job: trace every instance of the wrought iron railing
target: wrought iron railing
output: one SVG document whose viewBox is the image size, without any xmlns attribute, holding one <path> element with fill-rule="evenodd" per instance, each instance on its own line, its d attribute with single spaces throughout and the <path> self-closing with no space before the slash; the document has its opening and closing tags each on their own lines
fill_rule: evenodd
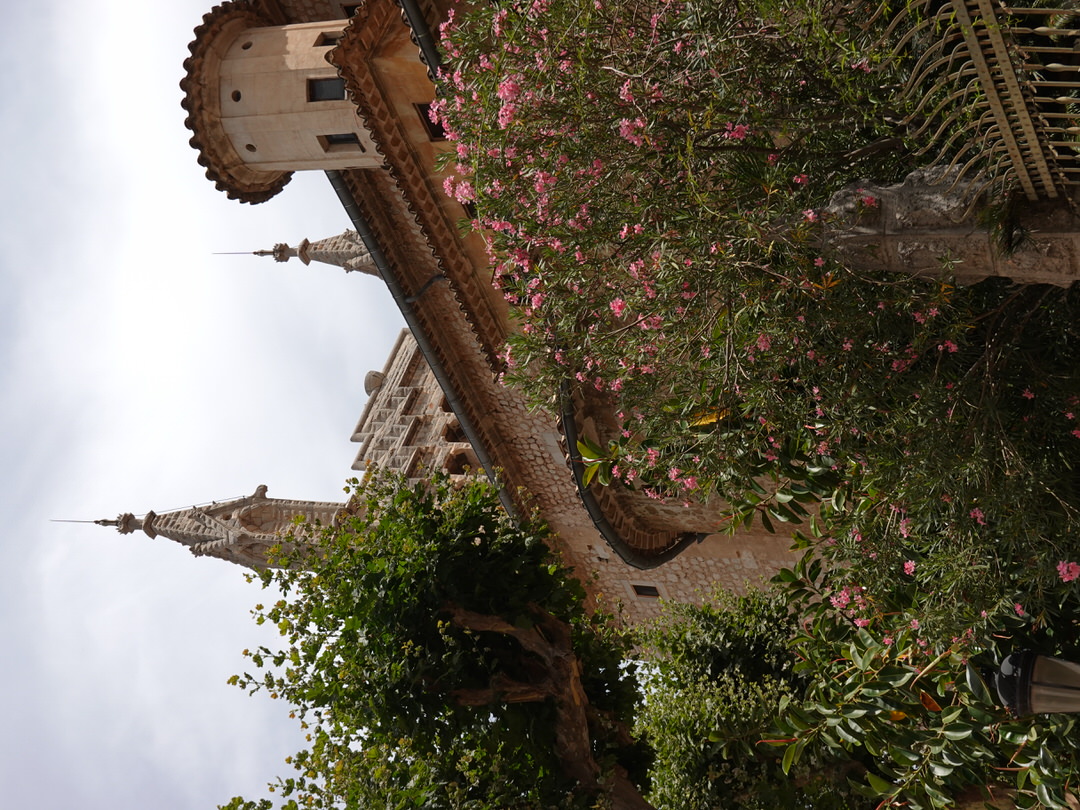
<svg viewBox="0 0 1080 810">
<path fill-rule="evenodd" d="M 900 94 L 907 111 L 903 124 L 920 157 L 940 172 L 939 178 L 976 192 L 987 188 L 1018 189 L 1031 200 L 1071 197 L 1071 187 L 1080 183 L 1080 12 L 1062 4 L 1053 8 L 1008 7 L 992 0 L 916 0 L 900 11 L 892 14 L 884 4 L 865 28 L 884 31 L 873 48 L 891 53 L 893 59 L 910 59 L 914 65 Z"/>
</svg>

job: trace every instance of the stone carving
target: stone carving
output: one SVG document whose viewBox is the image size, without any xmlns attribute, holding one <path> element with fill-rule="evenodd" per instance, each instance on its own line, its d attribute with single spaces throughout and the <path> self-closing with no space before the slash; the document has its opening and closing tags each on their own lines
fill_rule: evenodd
<svg viewBox="0 0 1080 810">
<path fill-rule="evenodd" d="M 869 272 L 883 270 L 920 276 L 954 276 L 959 284 L 973 284 L 991 277 L 1005 277 L 1021 284 L 1051 284 L 1068 287 L 1080 277 L 1080 225 L 1068 202 L 1025 203 L 1023 210 L 998 225 L 1019 235 L 1014 251 L 1006 255 L 997 245 L 989 210 L 985 196 L 968 182 L 955 182 L 955 173 L 943 176 L 934 170 L 916 170 L 896 185 L 881 185 L 868 180 L 852 184 L 835 193 L 823 212 L 825 249 L 856 270 Z"/>
</svg>

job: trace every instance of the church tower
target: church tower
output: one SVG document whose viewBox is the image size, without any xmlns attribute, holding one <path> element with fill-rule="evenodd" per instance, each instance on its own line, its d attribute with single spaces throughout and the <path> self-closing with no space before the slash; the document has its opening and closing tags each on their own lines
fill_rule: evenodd
<svg viewBox="0 0 1080 810">
<path fill-rule="evenodd" d="M 291 533 L 297 520 L 301 522 L 331 524 L 344 507 L 342 503 L 304 501 L 266 498 L 266 485 L 260 485 L 251 496 L 158 514 L 152 511 L 139 518 L 130 513 L 121 514 L 117 519 L 95 521 L 98 525 L 115 526 L 122 535 L 140 530 L 151 538 L 164 537 L 186 546 L 194 555 L 216 557 L 254 569 L 266 569 L 271 549 L 280 546 L 287 552 L 290 546 L 281 539 Z"/>
</svg>

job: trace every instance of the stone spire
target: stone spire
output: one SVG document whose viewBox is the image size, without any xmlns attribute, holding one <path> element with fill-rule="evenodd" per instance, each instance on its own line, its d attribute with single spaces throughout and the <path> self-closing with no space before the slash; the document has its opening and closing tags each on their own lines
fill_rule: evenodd
<svg viewBox="0 0 1080 810">
<path fill-rule="evenodd" d="M 356 271 L 378 276 L 378 271 L 367 249 L 356 232 L 349 230 L 339 235 L 314 242 L 305 239 L 295 248 L 282 243 L 275 245 L 272 251 L 256 251 L 254 255 L 273 256 L 276 261 L 285 262 L 296 256 L 306 265 L 314 261 L 324 263 L 343 268 L 347 272 Z"/>
<path fill-rule="evenodd" d="M 302 501 L 266 498 L 266 485 L 260 485 L 251 496 L 159 514 L 151 511 L 139 519 L 130 513 L 121 514 L 117 519 L 94 521 L 99 525 L 116 527 L 122 535 L 140 530 L 151 538 L 162 537 L 181 543 L 197 556 L 213 556 L 254 569 L 267 568 L 267 557 L 273 547 L 281 546 L 288 551 L 288 545 L 281 540 L 290 533 L 298 516 L 307 522 L 332 523 L 343 507 L 342 503 Z"/>
</svg>

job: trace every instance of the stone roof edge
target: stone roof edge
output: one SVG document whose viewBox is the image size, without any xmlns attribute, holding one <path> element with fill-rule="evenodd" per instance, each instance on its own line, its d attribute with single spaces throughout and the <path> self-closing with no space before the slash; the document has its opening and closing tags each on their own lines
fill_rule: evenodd
<svg viewBox="0 0 1080 810">
<path fill-rule="evenodd" d="M 346 84 L 347 91 L 367 129 L 377 150 L 386 160 L 389 173 L 400 190 L 410 214 L 418 225 L 429 245 L 438 244 L 445 250 L 432 251 L 440 268 L 450 281 L 455 299 L 474 333 L 494 374 L 503 371 L 504 364 L 499 354 L 506 335 L 494 313 L 479 311 L 468 305 L 472 298 L 487 304 L 487 297 L 478 289 L 471 262 L 461 249 L 455 229 L 445 221 L 433 191 L 418 171 L 408 172 L 416 163 L 403 133 L 393 131 L 387 138 L 386 127 L 394 128 L 394 116 L 387 110 L 375 110 L 370 89 L 366 92 L 350 65 L 354 60 L 361 60 L 371 43 L 363 41 L 376 35 L 378 26 L 369 24 L 372 15 L 381 9 L 373 8 L 374 0 L 367 0 L 350 20 L 339 45 L 327 54 L 327 61 L 335 67 Z M 400 10 L 388 3 L 381 8 L 388 14 Z"/>
</svg>

